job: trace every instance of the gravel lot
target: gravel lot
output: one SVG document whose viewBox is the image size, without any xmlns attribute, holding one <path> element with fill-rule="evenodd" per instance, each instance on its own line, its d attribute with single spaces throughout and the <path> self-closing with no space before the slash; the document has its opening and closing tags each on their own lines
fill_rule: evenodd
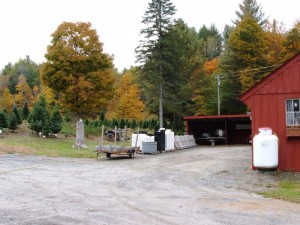
<svg viewBox="0 0 300 225">
<path fill-rule="evenodd" d="M 137 155 L 135 159 L 122 158 L 80 159 L 58 158 L 51 158 L 39 156 L 6 155 L 0 155 L 0 224 L 39 224 L 133 224 L 203 224 L 207 225 L 220 224 L 271 224 L 300 224 L 300 204 L 290 203 L 278 200 L 264 198 L 254 193 L 269 188 L 277 184 L 282 175 L 272 172 L 251 171 L 251 146 L 219 147 L 208 146 L 155 155 Z"/>
</svg>

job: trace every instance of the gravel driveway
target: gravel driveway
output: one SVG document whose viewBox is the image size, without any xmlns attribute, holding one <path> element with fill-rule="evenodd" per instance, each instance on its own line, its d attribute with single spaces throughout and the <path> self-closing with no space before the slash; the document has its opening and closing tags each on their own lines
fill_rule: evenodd
<svg viewBox="0 0 300 225">
<path fill-rule="evenodd" d="M 290 203 L 278 200 L 264 198 L 254 193 L 263 190 L 276 184 L 280 178 L 275 172 L 260 172 L 251 170 L 251 150 L 250 146 L 230 147 L 216 147 L 208 146 L 155 155 L 137 155 L 135 159 L 121 158 L 83 159 L 51 158 L 39 156 L 5 155 L 0 155 L 0 224 L 39 224 L 120 224 L 124 225 L 131 224 L 203 224 L 207 225 L 218 224 L 264 224 L 300 224 L 300 204 Z"/>
</svg>

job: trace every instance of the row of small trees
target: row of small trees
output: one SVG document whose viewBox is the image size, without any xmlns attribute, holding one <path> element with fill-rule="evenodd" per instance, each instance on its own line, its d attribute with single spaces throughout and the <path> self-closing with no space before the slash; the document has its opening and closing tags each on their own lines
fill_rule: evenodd
<svg viewBox="0 0 300 225">
<path fill-rule="evenodd" d="M 41 134 L 44 136 L 49 137 L 51 133 L 56 134 L 60 132 L 62 128 L 63 119 L 57 106 L 56 108 L 55 106 L 54 110 L 50 116 L 50 114 L 47 109 L 47 104 L 45 96 L 41 96 L 37 102 L 35 103 L 31 113 L 30 114 L 28 120 L 29 124 L 29 128 L 33 131 L 38 135 Z"/>
<path fill-rule="evenodd" d="M 47 104 L 45 96 L 41 96 L 38 101 L 34 104 L 31 114 L 29 110 L 27 103 L 26 102 L 22 111 L 18 110 L 15 105 L 10 115 L 5 110 L 0 113 L 0 128 L 8 128 L 13 131 L 17 129 L 19 125 L 21 125 L 24 120 L 28 120 L 29 128 L 38 135 L 41 134 L 44 136 L 49 137 L 51 133 L 56 134 L 61 131 L 62 127 L 63 120 L 58 107 L 55 107 L 51 115 L 50 114 L 47 109 Z"/>
<path fill-rule="evenodd" d="M 12 114 L 8 114 L 8 112 L 4 110 L 5 111 L 0 112 L 0 129 L 2 130 L 4 128 L 8 128 L 14 131 L 16 128 L 17 130 L 18 125 L 22 124 L 22 118 L 21 114 L 17 108 L 15 107 L 14 107 L 11 113 Z"/>
<path fill-rule="evenodd" d="M 114 129 L 114 127 L 118 127 L 119 128 L 124 129 L 125 127 L 135 129 L 139 127 L 142 129 L 158 130 L 159 128 L 159 121 L 153 118 L 148 120 L 140 121 L 135 120 L 135 119 L 131 120 L 127 120 L 121 119 L 120 120 L 116 119 L 109 120 L 104 117 L 101 117 L 101 114 L 99 120 L 89 121 L 91 120 L 86 119 L 85 121 L 85 125 L 92 127 L 99 127 L 103 125 L 108 128 Z M 180 120 L 168 121 L 164 120 L 164 128 L 171 129 L 177 133 L 183 133 L 184 131 L 184 125 L 182 121 Z"/>
</svg>

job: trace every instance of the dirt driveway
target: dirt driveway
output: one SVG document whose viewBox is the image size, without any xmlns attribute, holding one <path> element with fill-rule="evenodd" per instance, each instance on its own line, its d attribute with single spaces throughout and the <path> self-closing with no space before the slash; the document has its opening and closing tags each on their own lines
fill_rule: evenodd
<svg viewBox="0 0 300 225">
<path fill-rule="evenodd" d="M 251 170 L 251 150 L 249 146 L 237 147 L 214 147 L 208 146 L 156 155 L 139 155 L 133 159 L 110 159 L 102 158 L 97 161 L 93 159 L 83 159 L 51 158 L 39 156 L 0 155 L 0 224 L 102 224 L 186 224 L 203 224 L 207 225 L 218 224 L 273 224 L 300 224 L 300 204 L 290 203 L 278 200 L 268 199 L 254 193 L 276 184 L 279 178 L 275 173 L 264 173 Z"/>
</svg>

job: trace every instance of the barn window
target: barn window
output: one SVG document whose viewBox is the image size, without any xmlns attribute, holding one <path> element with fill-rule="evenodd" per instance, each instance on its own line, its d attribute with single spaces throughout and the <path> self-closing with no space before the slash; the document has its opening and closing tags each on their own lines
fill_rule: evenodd
<svg viewBox="0 0 300 225">
<path fill-rule="evenodd" d="M 300 126 L 300 109 L 299 107 L 300 99 L 290 99 L 286 100 L 286 125 L 289 126 Z"/>
</svg>

